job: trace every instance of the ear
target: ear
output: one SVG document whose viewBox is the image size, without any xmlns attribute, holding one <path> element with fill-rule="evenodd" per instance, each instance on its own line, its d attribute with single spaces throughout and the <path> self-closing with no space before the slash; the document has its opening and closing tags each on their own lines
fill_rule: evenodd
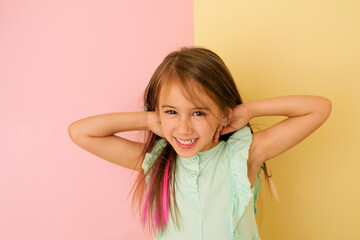
<svg viewBox="0 0 360 240">
<path fill-rule="evenodd" d="M 223 119 L 224 122 L 222 122 L 227 124 L 225 125 L 229 125 L 232 118 L 233 110 L 230 108 L 226 108 L 224 112 Z"/>
</svg>

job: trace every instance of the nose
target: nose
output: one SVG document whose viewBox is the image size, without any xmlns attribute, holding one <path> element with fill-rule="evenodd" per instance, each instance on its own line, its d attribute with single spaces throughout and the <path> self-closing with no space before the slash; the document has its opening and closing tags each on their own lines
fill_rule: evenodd
<svg viewBox="0 0 360 240">
<path fill-rule="evenodd" d="M 181 134 L 185 134 L 183 135 L 190 134 L 192 133 L 192 129 L 191 122 L 189 119 L 185 118 L 181 118 L 178 122 L 178 133 Z"/>
</svg>

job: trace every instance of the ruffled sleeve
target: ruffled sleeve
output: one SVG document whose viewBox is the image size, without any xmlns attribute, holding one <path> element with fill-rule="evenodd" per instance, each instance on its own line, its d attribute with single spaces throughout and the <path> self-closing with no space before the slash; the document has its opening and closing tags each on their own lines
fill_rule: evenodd
<svg viewBox="0 0 360 240">
<path fill-rule="evenodd" d="M 229 160 L 229 164 L 232 181 L 232 215 L 233 217 L 232 222 L 233 226 L 233 230 L 235 230 L 241 218 L 253 195 L 252 191 L 250 187 L 250 182 L 247 175 L 247 162 L 249 151 L 252 141 L 252 136 L 250 128 L 248 126 L 244 126 L 244 127 L 237 131 L 229 138 L 227 142 L 228 146 Z"/>
<path fill-rule="evenodd" d="M 167 143 L 165 139 L 160 139 L 155 141 L 154 146 L 151 152 L 145 154 L 145 157 L 142 164 L 142 167 L 146 175 L 149 168 L 150 168 L 159 156 L 166 145 Z"/>
</svg>

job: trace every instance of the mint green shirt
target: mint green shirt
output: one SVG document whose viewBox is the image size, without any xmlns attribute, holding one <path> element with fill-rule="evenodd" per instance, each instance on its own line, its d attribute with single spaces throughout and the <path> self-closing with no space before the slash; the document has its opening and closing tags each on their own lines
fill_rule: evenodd
<svg viewBox="0 0 360 240">
<path fill-rule="evenodd" d="M 252 135 L 249 127 L 246 126 L 237 131 L 226 141 L 221 141 L 214 147 L 204 152 L 199 152 L 191 158 L 183 158 L 177 155 L 176 166 L 176 172 L 175 187 L 176 201 L 179 208 L 180 216 L 179 218 L 181 230 L 179 231 L 175 228 L 175 224 L 170 214 L 168 224 L 163 233 L 158 233 L 153 240 L 260 240 L 257 226 L 255 218 L 256 209 L 255 204 L 260 189 L 261 181 L 259 177 L 262 168 L 259 168 L 254 185 L 251 189 L 247 173 L 247 162 L 249 149 L 252 142 Z M 143 162 L 142 167 L 147 175 L 147 181 L 150 175 L 147 171 L 157 158 L 167 143 L 166 139 L 160 139 L 156 143 L 151 153 L 147 153 Z"/>
</svg>

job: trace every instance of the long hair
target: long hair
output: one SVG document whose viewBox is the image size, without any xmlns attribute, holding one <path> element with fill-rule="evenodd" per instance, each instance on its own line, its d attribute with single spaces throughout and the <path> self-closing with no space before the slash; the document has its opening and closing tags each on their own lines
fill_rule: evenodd
<svg viewBox="0 0 360 240">
<path fill-rule="evenodd" d="M 158 111 L 159 97 L 161 91 L 173 85 L 180 86 L 183 91 L 191 100 L 199 99 L 193 89 L 195 85 L 199 86 L 221 109 L 232 108 L 243 103 L 232 76 L 222 59 L 215 53 L 207 49 L 200 47 L 184 47 L 167 55 L 160 65 L 155 70 L 146 88 L 144 95 L 144 111 Z M 166 146 L 156 155 L 158 157 L 149 168 L 145 174 L 142 170 L 135 183 L 136 187 L 133 197 L 133 205 L 137 201 L 143 226 L 149 219 L 150 225 L 155 232 L 163 231 L 169 220 L 169 211 L 179 230 L 179 222 L 178 218 L 179 212 L 176 202 L 174 187 L 175 181 L 176 160 L 177 155 L 170 143 L 166 142 Z M 153 150 L 155 143 L 162 138 L 149 131 L 146 135 L 146 143 L 142 153 L 143 157 Z M 234 133 L 230 133 L 225 135 L 220 136 L 219 140 L 226 140 Z M 262 167 L 267 178 L 271 177 L 268 173 L 265 163 L 263 163 Z M 247 125 L 253 132 L 249 122 Z M 170 200 L 172 194 L 172 203 Z"/>
</svg>

